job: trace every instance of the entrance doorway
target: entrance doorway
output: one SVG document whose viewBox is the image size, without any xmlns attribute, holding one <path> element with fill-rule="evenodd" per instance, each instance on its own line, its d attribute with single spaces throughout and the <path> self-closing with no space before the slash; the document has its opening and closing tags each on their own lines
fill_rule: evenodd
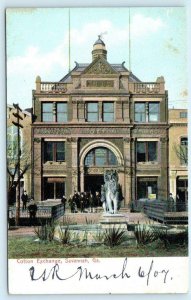
<svg viewBox="0 0 191 300">
<path fill-rule="evenodd" d="M 177 179 L 177 211 L 187 211 L 188 209 L 188 179 L 183 178 L 179 177 Z"/>
<path fill-rule="evenodd" d="M 101 192 L 101 185 L 105 184 L 104 183 L 104 176 L 102 175 L 85 175 L 84 180 L 84 191 L 89 192 L 91 192 L 94 196 L 95 194 L 95 193 L 97 190 L 100 194 Z"/>
</svg>

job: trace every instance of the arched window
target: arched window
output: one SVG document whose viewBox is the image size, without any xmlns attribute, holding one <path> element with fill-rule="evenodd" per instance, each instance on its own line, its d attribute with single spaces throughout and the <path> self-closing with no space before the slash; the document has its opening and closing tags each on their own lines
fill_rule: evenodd
<svg viewBox="0 0 191 300">
<path fill-rule="evenodd" d="M 103 147 L 98 147 L 100 148 L 95 148 L 93 149 L 86 155 L 85 160 L 85 166 L 104 166 L 113 165 L 117 165 L 117 159 L 113 152 L 112 151 L 108 149 Z"/>
<path fill-rule="evenodd" d="M 177 155 L 179 156 L 181 165 L 187 165 L 188 163 L 188 138 L 186 137 L 181 137 L 180 142 L 180 146 L 181 147 L 177 148 Z"/>
</svg>

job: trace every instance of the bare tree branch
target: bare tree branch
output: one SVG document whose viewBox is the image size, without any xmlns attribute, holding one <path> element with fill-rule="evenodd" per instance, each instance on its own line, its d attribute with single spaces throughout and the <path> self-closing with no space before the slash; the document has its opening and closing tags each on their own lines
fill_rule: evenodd
<svg viewBox="0 0 191 300">
<path fill-rule="evenodd" d="M 181 163 L 187 165 L 188 163 L 188 146 L 186 145 L 179 145 L 175 144 L 174 143 L 173 148 L 178 158 L 180 159 Z"/>
</svg>

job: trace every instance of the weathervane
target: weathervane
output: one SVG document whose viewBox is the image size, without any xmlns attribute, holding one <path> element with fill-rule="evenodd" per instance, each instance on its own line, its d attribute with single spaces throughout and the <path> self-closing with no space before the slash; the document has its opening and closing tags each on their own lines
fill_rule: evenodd
<svg viewBox="0 0 191 300">
<path fill-rule="evenodd" d="M 107 34 L 107 31 L 100 33 L 98 36 L 99 39 L 102 39 L 103 35 Z"/>
</svg>

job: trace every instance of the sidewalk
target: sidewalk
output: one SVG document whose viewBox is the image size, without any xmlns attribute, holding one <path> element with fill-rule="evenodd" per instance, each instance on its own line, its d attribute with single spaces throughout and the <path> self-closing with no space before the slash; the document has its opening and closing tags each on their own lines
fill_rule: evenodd
<svg viewBox="0 0 191 300">
<path fill-rule="evenodd" d="M 100 217 L 101 219 L 102 212 L 96 213 L 71 213 L 67 210 L 64 216 L 63 216 L 57 220 L 60 224 L 63 224 L 63 220 L 65 224 L 95 224 L 99 223 Z M 15 228 L 13 226 L 12 228 L 8 230 L 8 237 L 12 237 L 12 236 L 16 237 L 35 236 L 34 229 L 34 227 L 26 226 L 23 226 Z M 153 223 L 157 223 L 152 220 L 148 219 L 143 213 L 136 213 L 124 212 L 123 215 L 127 218 L 128 224 L 137 224 L 138 222 L 142 224 L 148 224 L 149 222 Z"/>
</svg>

